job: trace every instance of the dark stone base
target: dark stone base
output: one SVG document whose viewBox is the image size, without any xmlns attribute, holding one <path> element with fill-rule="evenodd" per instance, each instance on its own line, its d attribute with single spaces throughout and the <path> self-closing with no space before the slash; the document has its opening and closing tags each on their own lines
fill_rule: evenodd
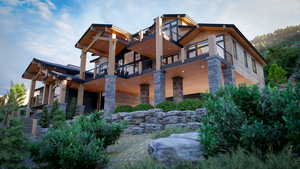
<svg viewBox="0 0 300 169">
<path fill-rule="evenodd" d="M 85 106 L 83 105 L 77 105 L 76 108 L 76 114 L 80 115 L 84 114 L 85 108 Z"/>
</svg>

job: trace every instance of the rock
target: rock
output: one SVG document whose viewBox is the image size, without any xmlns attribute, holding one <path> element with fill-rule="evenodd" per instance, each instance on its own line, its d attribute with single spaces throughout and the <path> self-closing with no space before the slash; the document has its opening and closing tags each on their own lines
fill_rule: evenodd
<svg viewBox="0 0 300 169">
<path fill-rule="evenodd" d="M 187 124 L 183 123 L 177 123 L 175 124 L 166 124 L 165 126 L 166 130 L 168 128 L 183 128 L 187 127 Z"/>
<path fill-rule="evenodd" d="M 158 123 L 158 119 L 156 117 L 146 116 L 145 118 L 145 122 L 148 123 L 156 123 L 154 124 Z"/>
<path fill-rule="evenodd" d="M 201 123 L 197 122 L 188 122 L 186 125 L 186 127 L 191 128 L 189 129 L 195 130 L 199 128 Z"/>
<path fill-rule="evenodd" d="M 198 133 L 194 132 L 189 132 L 191 133 L 177 134 L 173 134 L 169 137 L 165 138 L 161 138 L 150 141 L 148 145 L 148 152 L 151 157 L 159 162 L 161 162 L 169 166 L 170 165 L 175 164 L 179 162 L 195 162 L 201 160 L 203 157 L 203 147 L 198 140 Z"/>
<path fill-rule="evenodd" d="M 183 116 L 169 116 L 164 118 L 163 117 L 162 123 L 165 124 L 170 124 L 181 123 L 185 122 L 185 117 Z"/>
<path fill-rule="evenodd" d="M 177 110 L 173 111 L 165 112 L 165 117 L 170 116 L 179 116 L 177 115 L 181 116 L 179 115 L 184 115 L 182 111 L 178 111 Z"/>
<path fill-rule="evenodd" d="M 112 117 L 112 121 L 116 121 L 120 119 L 118 119 L 118 114 L 112 114 L 111 119 Z"/>
<path fill-rule="evenodd" d="M 144 133 L 144 128 L 135 126 L 130 126 L 132 127 L 128 127 L 124 132 L 124 133 L 129 134 L 134 134 L 135 135 Z"/>
<path fill-rule="evenodd" d="M 145 133 L 149 133 L 162 130 L 163 128 L 164 127 L 160 124 L 152 124 L 146 123 L 144 124 L 145 128 Z"/>
</svg>

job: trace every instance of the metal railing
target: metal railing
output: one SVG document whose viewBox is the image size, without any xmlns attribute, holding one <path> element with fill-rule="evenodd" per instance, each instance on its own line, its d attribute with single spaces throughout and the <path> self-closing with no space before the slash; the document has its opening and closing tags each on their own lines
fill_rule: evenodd
<svg viewBox="0 0 300 169">
<path fill-rule="evenodd" d="M 153 68 L 152 64 L 152 60 L 148 59 L 144 60 L 141 60 L 137 61 L 122 65 L 118 66 L 117 66 L 116 70 L 116 74 L 121 77 L 126 78 L 137 75 L 141 74 L 148 70 L 152 70 Z"/>
<path fill-rule="evenodd" d="M 181 58 L 179 54 L 177 53 L 175 54 L 162 56 L 161 59 L 161 65 L 163 65 L 161 66 L 170 64 L 181 61 Z"/>
<path fill-rule="evenodd" d="M 88 80 L 95 79 L 100 77 L 104 77 L 107 73 L 108 62 L 104 62 L 104 63 L 98 65 L 94 68 L 86 71 L 85 74 L 86 75 L 85 79 Z M 92 72 L 93 76 L 89 76 L 87 75 L 91 74 Z"/>
</svg>

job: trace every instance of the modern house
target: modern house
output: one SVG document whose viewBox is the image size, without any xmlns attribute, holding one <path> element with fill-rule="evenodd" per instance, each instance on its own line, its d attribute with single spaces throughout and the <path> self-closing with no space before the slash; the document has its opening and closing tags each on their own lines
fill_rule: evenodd
<svg viewBox="0 0 300 169">
<path fill-rule="evenodd" d="M 263 67 L 266 63 L 264 59 L 234 24 L 213 24 L 197 23 L 185 14 L 165 14 L 156 18 L 151 26 L 132 34 L 111 24 L 92 24 L 74 46 L 81 50 L 80 67 L 69 65 L 63 65 L 35 59 L 30 64 L 24 73 L 23 78 L 32 80 L 30 94 L 29 106 L 34 107 L 34 98 L 40 98 L 40 102 L 36 101 L 37 105 L 51 104 L 55 98 L 63 105 L 69 104 L 72 99 L 76 99 L 79 113 L 102 109 L 108 113 L 113 111 L 116 105 L 136 105 L 141 103 L 158 104 L 166 99 L 178 102 L 185 98 L 198 97 L 200 93 L 214 92 L 223 86 L 229 84 L 238 85 L 242 83 L 249 84 L 257 84 L 264 88 L 264 78 Z M 94 64 L 94 68 L 86 71 L 87 57 L 88 52 L 95 57 L 89 64 Z M 36 81 L 44 82 L 44 87 L 36 91 L 35 87 Z"/>
</svg>

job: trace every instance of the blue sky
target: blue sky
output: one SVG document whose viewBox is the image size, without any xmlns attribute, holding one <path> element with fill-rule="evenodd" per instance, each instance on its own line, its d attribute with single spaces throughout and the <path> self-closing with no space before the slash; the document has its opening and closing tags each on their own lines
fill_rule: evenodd
<svg viewBox="0 0 300 169">
<path fill-rule="evenodd" d="M 21 79 L 21 75 L 34 57 L 64 64 L 72 64 L 79 65 L 79 59 L 80 51 L 74 47 L 75 43 L 92 23 L 110 23 L 115 25 L 132 33 L 152 24 L 154 18 L 165 13 L 185 13 L 189 15 L 198 22 L 205 23 L 235 23 L 248 39 L 251 39 L 258 35 L 271 32 L 276 29 L 292 25 L 300 24 L 300 0 L 204 0 L 0 0 L 0 91 L 0 95 L 6 93 L 11 81 L 25 83 L 28 87 L 29 81 Z"/>
</svg>

